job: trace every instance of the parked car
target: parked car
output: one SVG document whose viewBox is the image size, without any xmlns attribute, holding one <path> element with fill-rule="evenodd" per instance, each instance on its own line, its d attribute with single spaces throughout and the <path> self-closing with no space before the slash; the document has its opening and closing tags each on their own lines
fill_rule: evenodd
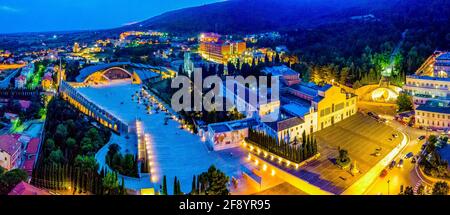
<svg viewBox="0 0 450 215">
<path fill-rule="evenodd" d="M 402 159 L 400 159 L 397 165 L 398 168 L 402 168 L 403 166 L 403 164 L 404 160 Z"/>
<path fill-rule="evenodd" d="M 399 137 L 398 136 L 398 134 L 394 133 L 391 135 L 395 138 Z"/>
<path fill-rule="evenodd" d="M 426 136 L 422 135 L 418 137 L 418 140 L 422 140 L 426 138 L 424 137 Z"/>
<path fill-rule="evenodd" d="M 391 169 L 395 167 L 396 163 L 396 161 L 395 160 L 391 161 L 391 162 L 389 166 L 389 169 Z"/>
<path fill-rule="evenodd" d="M 410 152 L 405 155 L 405 159 L 408 159 L 414 156 L 413 152 Z"/>
<path fill-rule="evenodd" d="M 385 169 L 383 169 L 380 174 L 380 177 L 383 178 L 388 174 L 388 171 Z"/>
</svg>

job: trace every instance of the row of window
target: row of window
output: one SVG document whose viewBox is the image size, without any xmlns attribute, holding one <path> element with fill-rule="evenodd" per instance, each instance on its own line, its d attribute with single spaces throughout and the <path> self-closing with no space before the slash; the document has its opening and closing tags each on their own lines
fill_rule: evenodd
<svg viewBox="0 0 450 215">
<path fill-rule="evenodd" d="M 414 82 L 408 81 L 407 84 L 411 86 L 415 86 L 428 87 L 433 87 L 448 88 L 448 84 L 438 84 L 428 83 L 424 83 Z"/>
<path fill-rule="evenodd" d="M 444 127 L 445 126 L 450 127 L 450 122 L 448 123 L 447 123 L 440 121 L 429 120 L 421 119 L 417 119 L 417 122 L 422 124 L 426 124 L 430 126 L 440 126 Z"/>
<path fill-rule="evenodd" d="M 450 119 L 450 115 L 447 115 L 447 118 L 445 114 L 430 113 L 432 114 L 429 113 L 421 112 L 418 111 L 417 114 L 419 116 L 424 116 L 431 117 L 439 119 Z"/>
</svg>

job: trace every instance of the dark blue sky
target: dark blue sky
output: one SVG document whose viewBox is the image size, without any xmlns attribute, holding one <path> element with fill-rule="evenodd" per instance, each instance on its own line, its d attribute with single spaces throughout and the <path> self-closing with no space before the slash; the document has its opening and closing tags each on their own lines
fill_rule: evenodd
<svg viewBox="0 0 450 215">
<path fill-rule="evenodd" d="M 217 2 L 222 0 L 0 0 L 0 18 L 1 22 L 0 33 L 27 32 L 33 32 L 73 30 L 100 29 L 118 27 L 125 24 L 143 20 L 162 13 L 171 10 Z"/>
</svg>

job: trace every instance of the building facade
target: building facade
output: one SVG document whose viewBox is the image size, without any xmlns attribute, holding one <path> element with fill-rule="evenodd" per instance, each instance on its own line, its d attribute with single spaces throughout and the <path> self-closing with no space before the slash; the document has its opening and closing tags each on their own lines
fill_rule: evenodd
<svg viewBox="0 0 450 215">
<path fill-rule="evenodd" d="M 204 33 L 200 35 L 199 41 L 200 41 L 198 52 L 201 56 L 206 59 L 218 63 L 223 64 L 227 62 L 232 57 L 241 55 L 246 49 L 246 45 L 245 41 L 224 41 L 221 39 L 221 35 L 214 33 Z"/>
<path fill-rule="evenodd" d="M 407 76 L 405 85 L 403 87 L 404 91 L 411 96 L 414 104 L 414 110 L 415 125 L 420 128 L 426 128 L 436 130 L 448 130 L 450 127 L 450 105 L 450 78 L 448 75 L 450 71 L 450 52 L 436 52 L 431 56 L 430 56 L 418 70 L 417 75 Z M 425 70 L 429 72 L 424 73 Z"/>
<path fill-rule="evenodd" d="M 10 170 L 16 168 L 20 165 L 21 161 L 22 146 L 21 142 L 17 140 L 17 138 L 13 135 L 1 135 L 0 138 L 0 166 L 6 169 L 6 170 Z"/>
<path fill-rule="evenodd" d="M 429 128 L 435 130 L 448 130 L 450 127 L 450 101 L 442 101 L 430 100 L 425 103 L 418 106 L 415 110 L 415 118 L 416 126 L 423 128 Z"/>
</svg>

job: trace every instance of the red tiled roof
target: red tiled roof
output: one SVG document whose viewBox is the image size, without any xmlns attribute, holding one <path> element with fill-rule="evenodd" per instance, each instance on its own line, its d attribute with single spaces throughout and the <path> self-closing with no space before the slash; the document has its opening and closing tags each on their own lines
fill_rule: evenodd
<svg viewBox="0 0 450 215">
<path fill-rule="evenodd" d="M 9 155 L 13 155 L 21 145 L 19 141 L 13 136 L 15 135 L 1 135 L 0 138 L 0 149 L 6 151 Z"/>
<path fill-rule="evenodd" d="M 27 100 L 19 100 L 19 104 L 21 105 L 21 108 L 26 109 L 28 109 L 31 105 L 31 101 Z"/>
<path fill-rule="evenodd" d="M 43 80 L 46 80 L 53 81 L 53 80 L 52 76 L 47 76 L 47 75 L 43 77 Z"/>
<path fill-rule="evenodd" d="M 38 150 L 40 142 L 40 138 L 32 138 L 28 144 L 28 145 L 26 149 L 26 153 L 29 154 L 36 154 Z"/>
<path fill-rule="evenodd" d="M 12 191 L 10 191 L 8 195 L 51 195 L 47 191 L 40 189 L 31 185 L 23 181 L 16 185 Z"/>
<path fill-rule="evenodd" d="M 35 162 L 35 156 L 30 157 L 32 158 L 26 160 L 23 165 L 22 168 L 23 170 L 27 172 L 29 176 L 31 176 L 31 172 L 32 173 Z"/>
<path fill-rule="evenodd" d="M 22 80 L 26 80 L 26 77 L 22 75 L 21 74 L 18 78 L 17 76 L 17 79 Z"/>
</svg>

